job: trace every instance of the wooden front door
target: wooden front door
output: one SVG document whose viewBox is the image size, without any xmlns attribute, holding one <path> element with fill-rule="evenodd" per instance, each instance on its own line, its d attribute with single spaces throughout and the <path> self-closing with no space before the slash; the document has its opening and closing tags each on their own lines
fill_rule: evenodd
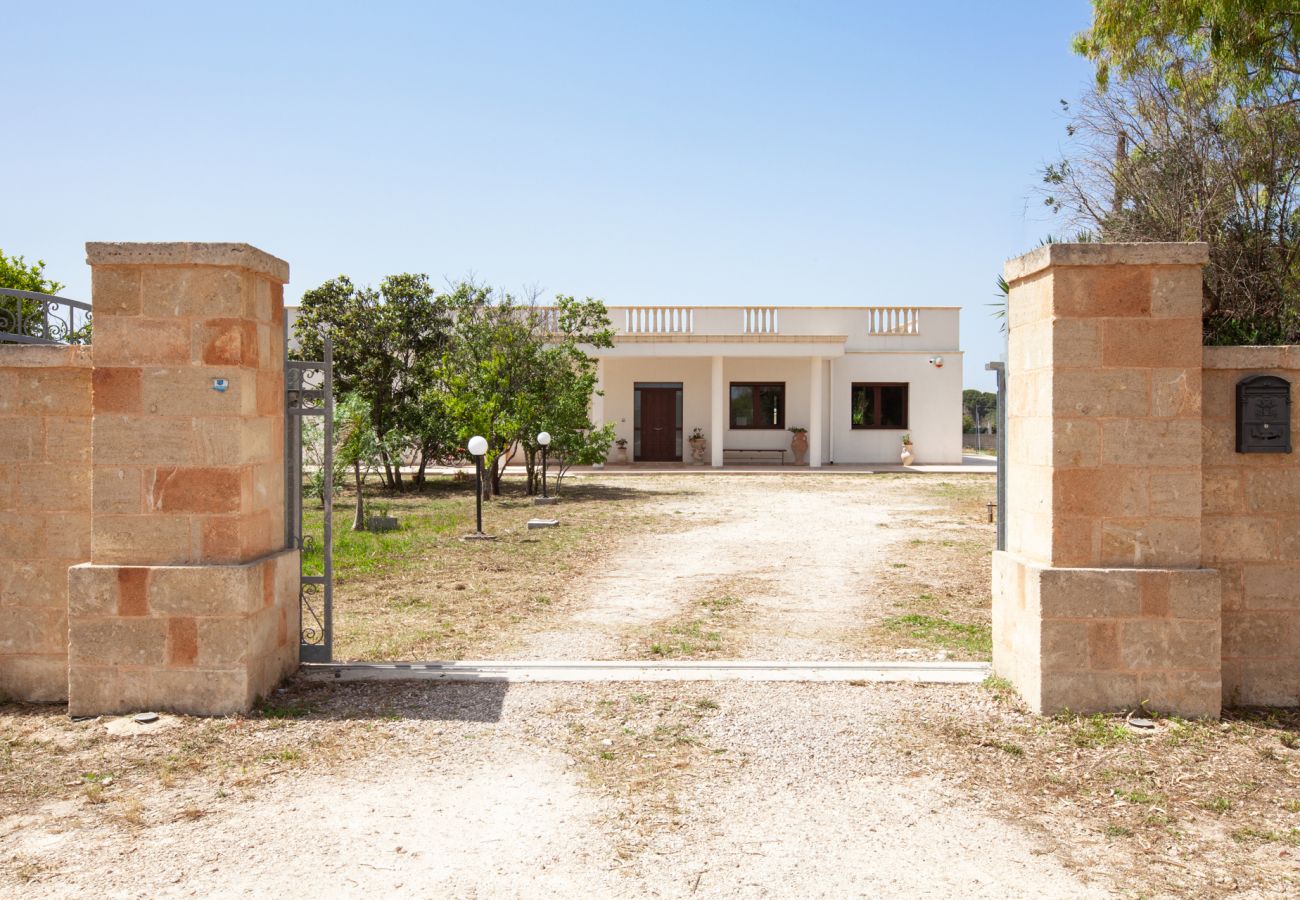
<svg viewBox="0 0 1300 900">
<path fill-rule="evenodd" d="M 677 447 L 677 425 L 676 412 L 680 389 L 668 388 L 640 388 L 641 398 L 641 435 L 639 460 L 652 461 L 673 461 L 682 459 Z"/>
</svg>

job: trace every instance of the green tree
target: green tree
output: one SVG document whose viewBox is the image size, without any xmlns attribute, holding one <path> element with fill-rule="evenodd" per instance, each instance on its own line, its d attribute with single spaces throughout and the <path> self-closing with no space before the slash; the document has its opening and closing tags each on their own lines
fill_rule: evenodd
<svg viewBox="0 0 1300 900">
<path fill-rule="evenodd" d="M 425 274 L 399 274 L 385 278 L 378 289 L 355 286 L 347 276 L 340 276 L 304 293 L 295 332 L 304 358 L 322 358 L 323 337 L 327 329 L 333 340 L 335 384 L 340 393 L 354 392 L 366 402 L 380 455 L 380 467 L 387 485 L 400 491 L 404 486 L 401 468 L 406 449 L 417 453 L 421 484 L 426 463 L 446 452 L 441 443 L 449 432 L 446 423 L 434 418 L 438 407 L 429 400 L 437 388 L 438 359 L 451 332 L 446 301 L 435 294 Z"/>
<path fill-rule="evenodd" d="M 1044 171 L 1046 203 L 1107 241 L 1207 241 L 1211 250 L 1204 283 L 1207 343 L 1288 343 L 1300 340 L 1300 68 L 1297 51 L 1300 9 L 1292 0 L 1095 0 L 1092 28 L 1075 39 L 1075 49 L 1095 62 L 1099 89 L 1082 100 L 1066 130 L 1074 140 L 1070 154 Z"/>
<path fill-rule="evenodd" d="M 355 496 L 353 531 L 361 531 L 366 529 L 365 515 L 364 482 L 369 473 L 379 465 L 382 459 L 381 446 L 373 431 L 371 410 L 365 398 L 358 393 L 351 393 L 343 396 L 335 408 L 334 423 L 334 436 L 335 440 L 334 459 L 336 467 L 353 469 Z"/>
</svg>

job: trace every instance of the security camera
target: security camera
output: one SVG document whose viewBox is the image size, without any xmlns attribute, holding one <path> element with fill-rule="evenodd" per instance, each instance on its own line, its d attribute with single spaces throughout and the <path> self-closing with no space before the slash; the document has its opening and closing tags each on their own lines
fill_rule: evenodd
<svg viewBox="0 0 1300 900">
<path fill-rule="evenodd" d="M 930 364 L 937 368 L 943 368 L 944 362 L 943 357 L 939 356 L 940 357 L 932 357 L 928 360 Z"/>
</svg>

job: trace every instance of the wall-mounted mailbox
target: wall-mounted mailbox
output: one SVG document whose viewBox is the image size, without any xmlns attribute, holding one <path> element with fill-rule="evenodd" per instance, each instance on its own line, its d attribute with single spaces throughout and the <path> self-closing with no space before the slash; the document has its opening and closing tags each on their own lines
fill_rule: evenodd
<svg viewBox="0 0 1300 900">
<path fill-rule="evenodd" d="M 1237 386 L 1236 427 L 1237 453 L 1292 453 L 1290 428 L 1291 418 L 1290 382 L 1277 376 L 1260 375 L 1242 379 Z"/>
</svg>

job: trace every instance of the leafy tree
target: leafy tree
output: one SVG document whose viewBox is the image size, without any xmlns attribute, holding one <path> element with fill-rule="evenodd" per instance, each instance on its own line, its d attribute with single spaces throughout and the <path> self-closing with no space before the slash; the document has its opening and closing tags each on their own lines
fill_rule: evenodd
<svg viewBox="0 0 1300 900">
<path fill-rule="evenodd" d="M 364 501 L 364 483 L 369 472 L 378 467 L 382 459 L 381 446 L 372 428 L 372 416 L 369 404 L 359 393 L 351 393 L 344 396 L 335 408 L 335 441 L 334 460 L 337 467 L 352 468 L 356 495 L 352 531 L 361 531 L 366 529 Z"/>
<path fill-rule="evenodd" d="M 304 358 L 322 358 L 324 334 L 327 328 L 333 339 L 335 382 L 340 392 L 354 392 L 366 402 L 386 484 L 400 491 L 404 485 L 401 470 L 403 451 L 408 448 L 418 452 L 421 484 L 426 463 L 446 453 L 447 423 L 436 417 L 438 407 L 429 401 L 436 388 L 437 362 L 451 330 L 446 301 L 435 294 L 425 274 L 399 274 L 385 278 L 378 289 L 356 287 L 347 276 L 340 276 L 304 293 L 295 332 Z"/>
<path fill-rule="evenodd" d="M 1075 48 L 1096 62 L 1099 89 L 1085 98 L 1066 130 L 1076 141 L 1071 155 L 1045 169 L 1046 203 L 1107 241 L 1206 241 L 1210 247 L 1210 263 L 1206 270 L 1204 312 L 1207 343 L 1286 343 L 1300 340 L 1300 67 L 1297 63 L 1300 6 L 1275 0 L 1095 0 L 1093 27 L 1075 40 Z"/>
<path fill-rule="evenodd" d="M 978 423 L 980 428 L 989 427 L 993 425 L 992 419 L 996 412 L 997 404 L 997 393 L 981 391 L 976 389 L 965 389 L 963 393 L 963 409 L 972 421 L 972 425 Z"/>
</svg>

